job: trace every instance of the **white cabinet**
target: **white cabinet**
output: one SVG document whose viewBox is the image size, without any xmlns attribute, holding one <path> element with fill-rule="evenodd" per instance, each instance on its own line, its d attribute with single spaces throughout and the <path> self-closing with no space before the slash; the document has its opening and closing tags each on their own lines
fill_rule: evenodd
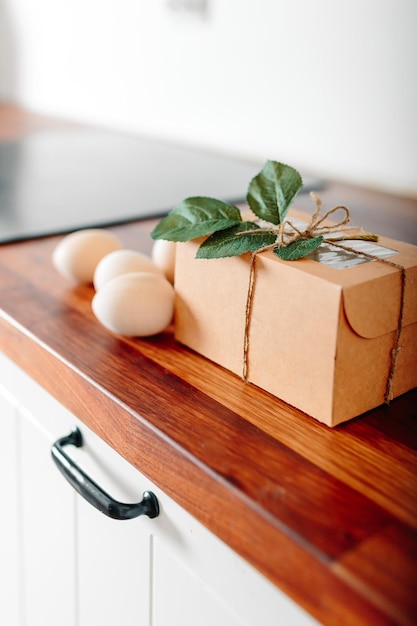
<svg viewBox="0 0 417 626">
<path fill-rule="evenodd" d="M 115 624 L 146 626 L 264 626 L 314 624 L 314 620 L 110 448 L 25 374 L 0 353 L 0 415 L 2 436 L 0 442 L 1 531 L 0 536 L 0 612 L 2 623 L 12 626 L 108 626 Z M 152 490 L 158 498 L 161 514 L 153 520 L 142 516 L 132 520 L 120 521 L 106 517 L 77 494 L 57 469 L 51 457 L 50 448 L 54 441 L 70 432 L 76 424 L 82 432 L 85 444 L 79 449 L 68 445 L 67 454 L 107 492 L 123 503 L 139 501 L 144 491 Z"/>
</svg>

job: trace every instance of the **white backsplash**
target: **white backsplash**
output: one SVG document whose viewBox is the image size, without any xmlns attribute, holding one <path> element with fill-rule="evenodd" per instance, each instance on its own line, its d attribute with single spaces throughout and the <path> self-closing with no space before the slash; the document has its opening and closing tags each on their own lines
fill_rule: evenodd
<svg viewBox="0 0 417 626">
<path fill-rule="evenodd" d="M 205 0 L 205 14 L 181 9 L 185 0 L 0 0 L 0 97 L 16 100 L 36 111 L 57 114 L 128 131 L 171 138 L 250 158 L 283 160 L 302 169 L 417 196 L 417 37 L 417 1 L 409 0 Z"/>
</svg>

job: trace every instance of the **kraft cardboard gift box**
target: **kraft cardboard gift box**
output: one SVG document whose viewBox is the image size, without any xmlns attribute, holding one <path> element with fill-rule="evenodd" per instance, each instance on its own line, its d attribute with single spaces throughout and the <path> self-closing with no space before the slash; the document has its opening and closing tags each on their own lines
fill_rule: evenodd
<svg viewBox="0 0 417 626">
<path fill-rule="evenodd" d="M 417 386 L 417 247 L 380 236 L 378 244 L 345 241 L 344 245 L 360 248 L 386 260 L 374 260 L 323 244 L 311 257 L 293 261 L 282 261 L 270 251 L 257 254 L 248 332 L 245 328 L 251 254 L 220 259 L 194 259 L 200 240 L 177 244 L 175 278 L 176 301 L 175 316 L 175 336 L 178 341 L 239 376 L 244 372 L 244 341 L 247 336 L 247 380 L 329 426 L 333 426 L 362 414 L 387 400 L 389 377 L 391 399 Z M 392 364 L 392 352 L 397 346 L 398 356 Z M 296 213 L 295 217 L 304 221 L 309 217 Z M 399 323 L 402 327 L 397 345 Z"/>
</svg>

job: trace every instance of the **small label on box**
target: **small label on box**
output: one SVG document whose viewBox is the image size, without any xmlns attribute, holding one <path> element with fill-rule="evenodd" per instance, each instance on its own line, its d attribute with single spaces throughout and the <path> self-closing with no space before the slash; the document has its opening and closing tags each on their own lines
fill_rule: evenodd
<svg viewBox="0 0 417 626">
<path fill-rule="evenodd" d="M 372 261 L 373 260 L 359 254 L 333 246 L 326 242 L 307 257 L 329 266 L 335 269 L 345 269 L 356 266 L 360 264 Z M 360 252 L 364 252 L 380 259 L 386 258 L 396 254 L 395 250 L 390 249 L 383 247 L 371 242 L 358 240 L 346 241 L 346 245 Z"/>
<path fill-rule="evenodd" d="M 347 269 L 374 260 L 358 254 L 332 245 L 327 241 L 313 252 L 305 257 L 324 264 L 335 269 Z M 380 259 L 384 259 L 396 254 L 397 251 L 383 247 L 373 242 L 362 240 L 347 240 L 339 242 L 340 244 L 364 253 Z M 305 226 L 304 222 L 298 220 L 293 222 L 300 229 Z M 332 233 L 332 237 L 343 237 L 343 232 Z"/>
</svg>

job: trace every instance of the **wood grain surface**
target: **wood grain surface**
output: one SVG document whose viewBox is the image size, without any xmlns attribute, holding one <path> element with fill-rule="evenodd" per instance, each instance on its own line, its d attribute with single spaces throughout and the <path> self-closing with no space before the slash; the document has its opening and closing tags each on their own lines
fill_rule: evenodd
<svg viewBox="0 0 417 626">
<path fill-rule="evenodd" d="M 91 310 L 92 286 L 78 286 L 58 276 L 51 263 L 51 254 L 60 237 L 51 237 L 0 246 L 0 348 L 104 440 L 323 624 L 415 624 L 417 605 L 417 389 L 357 419 L 332 430 L 176 343 L 171 330 L 146 340 L 124 338 L 109 333 L 96 321 Z M 127 247 L 150 251 L 150 220 L 111 228 Z M 417 223 L 415 200 L 397 201 L 414 226 L 406 231 L 411 234 Z M 357 193 L 363 212 L 376 194 L 371 191 Z M 391 209 L 391 237 L 398 237 L 398 212 Z M 385 222 L 389 213 L 389 198 L 376 203 Z M 338 194 L 332 185 L 323 195 L 331 200 Z M 378 222 L 371 210 L 369 227 L 377 230 Z"/>
</svg>

